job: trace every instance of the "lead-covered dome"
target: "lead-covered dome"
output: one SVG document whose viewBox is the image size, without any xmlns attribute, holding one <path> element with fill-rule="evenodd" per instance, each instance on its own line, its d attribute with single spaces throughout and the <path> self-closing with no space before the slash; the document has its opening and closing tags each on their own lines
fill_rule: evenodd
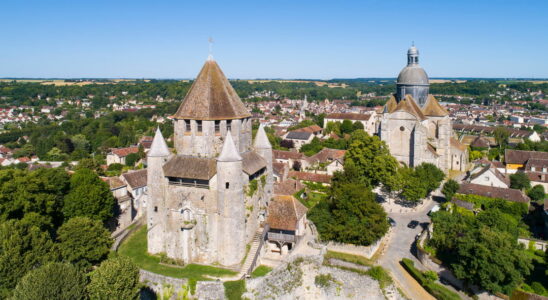
<svg viewBox="0 0 548 300">
<path fill-rule="evenodd" d="M 399 75 L 397 79 L 397 84 L 418 84 L 420 85 L 425 84 L 429 84 L 429 79 L 426 73 L 423 68 L 417 64 L 415 65 L 409 65 L 403 68 Z"/>
</svg>

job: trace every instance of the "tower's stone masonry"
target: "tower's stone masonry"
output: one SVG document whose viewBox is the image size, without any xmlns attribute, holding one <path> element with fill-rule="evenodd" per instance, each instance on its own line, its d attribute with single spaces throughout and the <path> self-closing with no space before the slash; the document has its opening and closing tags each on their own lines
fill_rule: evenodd
<svg viewBox="0 0 548 300">
<path fill-rule="evenodd" d="M 160 131 L 156 133 L 148 158 L 148 182 L 150 199 L 147 208 L 148 240 L 148 251 L 153 254 L 165 253 L 168 257 L 188 263 L 192 262 L 230 266 L 240 263 L 245 255 L 246 247 L 265 219 L 266 209 L 272 193 L 272 150 L 263 128 L 259 129 L 254 147 L 252 144 L 251 116 L 214 60 L 208 59 L 174 117 L 174 144 L 177 155 L 169 151 Z"/>
</svg>

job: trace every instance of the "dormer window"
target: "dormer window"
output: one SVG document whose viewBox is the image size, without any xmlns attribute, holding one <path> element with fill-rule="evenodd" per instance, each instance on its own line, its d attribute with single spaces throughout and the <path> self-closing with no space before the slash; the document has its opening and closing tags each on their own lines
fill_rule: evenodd
<svg viewBox="0 0 548 300">
<path fill-rule="evenodd" d="M 185 131 L 190 132 L 191 130 L 191 125 L 190 120 L 184 120 L 185 126 Z"/>
</svg>

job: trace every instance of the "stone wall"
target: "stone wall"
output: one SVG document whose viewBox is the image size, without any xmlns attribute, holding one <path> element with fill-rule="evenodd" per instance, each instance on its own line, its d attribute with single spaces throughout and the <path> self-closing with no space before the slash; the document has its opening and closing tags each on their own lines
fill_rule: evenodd
<svg viewBox="0 0 548 300">
<path fill-rule="evenodd" d="M 158 295 L 162 295 L 165 289 L 172 288 L 173 294 L 175 295 L 182 289 L 188 285 L 188 279 L 182 279 L 165 276 L 140 269 L 140 282 L 144 283 L 148 287 L 152 290 Z"/>
<path fill-rule="evenodd" d="M 348 244 L 333 242 L 332 241 L 327 243 L 327 250 L 330 251 L 345 253 L 355 255 L 363 256 L 369 259 L 372 258 L 379 249 L 381 245 L 389 239 L 391 232 L 390 228 L 389 231 L 380 239 L 371 245 L 369 246 L 359 246 L 351 244 Z"/>
</svg>

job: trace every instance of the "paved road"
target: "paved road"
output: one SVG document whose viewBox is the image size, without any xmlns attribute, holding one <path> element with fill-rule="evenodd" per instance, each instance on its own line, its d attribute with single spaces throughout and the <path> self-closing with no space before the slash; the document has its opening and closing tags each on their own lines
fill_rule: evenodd
<svg viewBox="0 0 548 300">
<path fill-rule="evenodd" d="M 413 229 L 406 227 L 411 220 L 416 220 L 422 223 L 431 222 L 427 214 L 436 203 L 431 200 L 423 206 L 418 211 L 403 213 L 394 212 L 387 214 L 396 221 L 396 225 L 393 229 L 392 236 L 382 257 L 378 260 L 378 264 L 389 270 L 404 292 L 410 299 L 435 299 L 430 295 L 400 266 L 399 261 L 403 258 L 408 258 L 413 260 L 417 266 L 421 264 L 412 253 L 411 247 L 416 237 L 423 229 L 420 225 Z"/>
</svg>

